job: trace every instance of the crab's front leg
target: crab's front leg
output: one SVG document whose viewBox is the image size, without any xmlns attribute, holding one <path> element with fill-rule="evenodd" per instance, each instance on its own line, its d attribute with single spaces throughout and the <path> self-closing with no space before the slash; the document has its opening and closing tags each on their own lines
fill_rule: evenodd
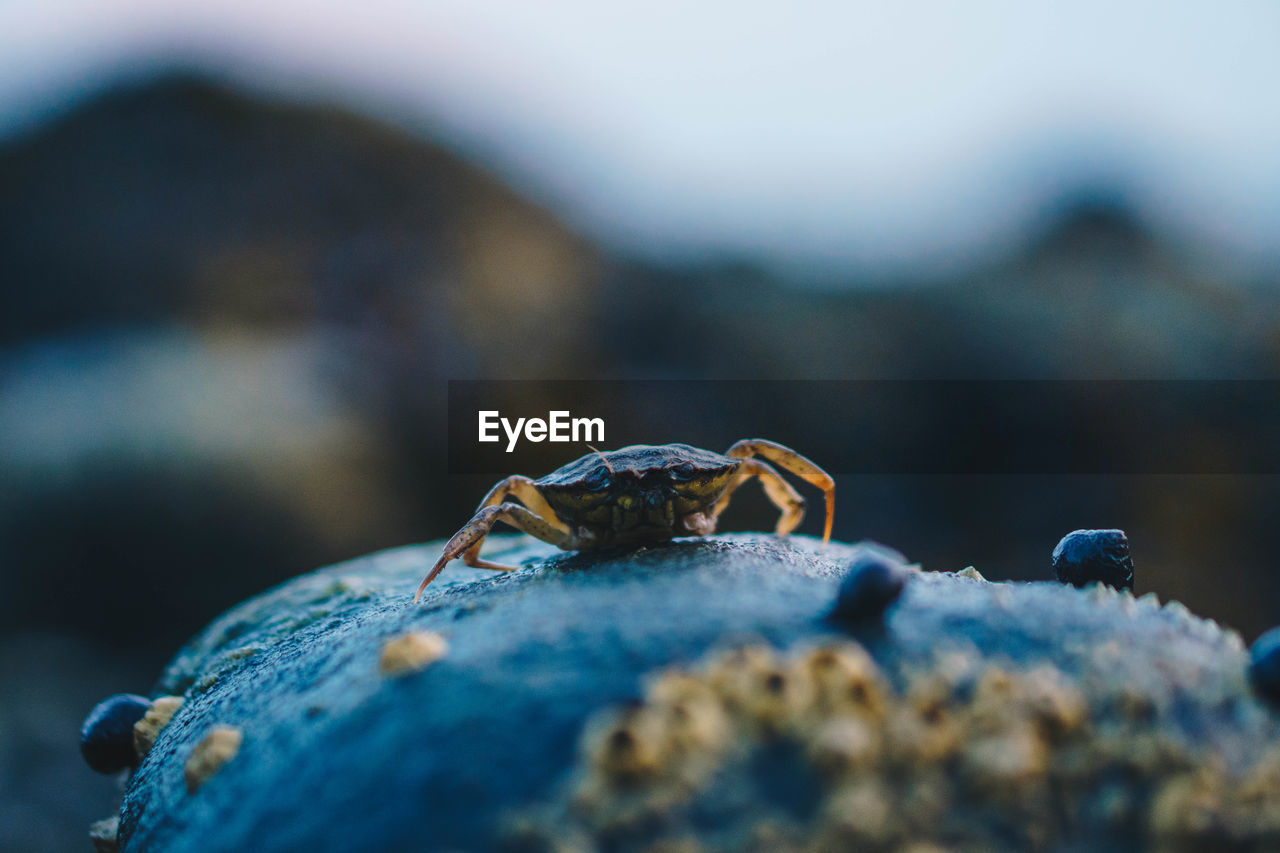
<svg viewBox="0 0 1280 853">
<path fill-rule="evenodd" d="M 522 475 L 512 475 L 499 482 L 486 495 L 477 507 L 477 513 L 487 507 L 499 505 L 505 502 L 508 496 L 514 496 L 538 517 L 564 533 L 569 533 L 569 528 L 557 518 L 551 506 L 547 502 L 530 478 Z M 508 570 L 515 568 L 481 559 L 479 555 L 482 540 L 477 542 L 465 551 L 462 556 L 464 563 L 473 567 L 500 570 Z"/>
<path fill-rule="evenodd" d="M 497 522 L 501 521 L 564 550 L 577 550 L 584 544 L 580 539 L 557 522 L 553 523 L 537 515 L 526 507 L 510 502 L 482 507 L 469 522 L 446 543 L 441 556 L 419 587 L 414 598 L 414 603 L 418 602 L 423 591 L 451 560 L 462 556 L 465 562 L 472 566 L 502 571 L 510 571 L 519 567 L 491 563 L 478 559 L 479 546 Z"/>
<path fill-rule="evenodd" d="M 809 459 L 785 446 L 763 439 L 744 439 L 731 446 L 725 454 L 730 457 L 745 459 L 758 455 L 779 466 L 824 491 L 826 515 L 824 527 L 823 546 L 827 544 L 831 536 L 834 514 L 834 480 L 823 470 Z M 766 490 L 770 491 L 766 479 Z"/>
</svg>

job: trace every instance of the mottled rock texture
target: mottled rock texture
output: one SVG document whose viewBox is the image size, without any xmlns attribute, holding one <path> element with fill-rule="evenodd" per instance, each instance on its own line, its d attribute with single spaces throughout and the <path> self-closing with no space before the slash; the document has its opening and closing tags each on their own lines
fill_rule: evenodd
<svg viewBox="0 0 1280 853">
<path fill-rule="evenodd" d="M 187 698 L 135 773 L 124 800 L 119 833 L 121 850 L 392 850 L 575 849 L 794 849 L 896 848 L 915 840 L 956 848 L 1126 849 L 1141 841 L 1165 847 L 1268 849 L 1280 841 L 1280 718 L 1250 693 L 1241 638 L 1181 608 L 1099 587 L 1080 590 L 1056 583 L 1004 584 L 914 570 L 883 620 L 864 628 L 841 629 L 826 619 L 857 546 L 757 535 L 729 535 L 623 552 L 564 554 L 523 537 L 492 536 L 486 553 L 526 568 L 504 575 L 451 565 L 415 608 L 411 592 L 438 555 L 439 544 L 384 552 L 301 577 L 224 613 L 175 657 L 156 690 Z M 442 635 L 448 651 L 422 670 L 388 678 L 378 666 L 386 641 L 416 630 Z M 182 770 L 196 744 L 217 724 L 243 732 L 239 753 L 190 794 Z"/>
</svg>

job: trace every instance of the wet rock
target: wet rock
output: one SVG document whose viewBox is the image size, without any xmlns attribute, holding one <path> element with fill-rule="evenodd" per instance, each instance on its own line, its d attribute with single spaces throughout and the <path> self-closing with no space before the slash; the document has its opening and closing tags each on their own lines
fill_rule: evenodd
<svg viewBox="0 0 1280 853">
<path fill-rule="evenodd" d="M 820 845 L 932 843 L 943 848 L 1050 847 L 1056 838 L 1090 850 L 1214 843 L 1227 837 L 1237 849 L 1265 849 L 1279 840 L 1280 717 L 1247 690 L 1245 650 L 1211 623 L 1186 632 L 1160 608 L 1124 608 L 1124 595 L 1094 603 L 1085 592 L 1056 583 L 987 585 L 944 573 L 916 572 L 881 629 L 853 639 L 826 617 L 843 579 L 866 549 L 834 542 L 823 551 L 808 537 L 719 536 L 630 551 L 567 554 L 523 537 L 497 535 L 486 544 L 488 557 L 525 568 L 502 574 L 454 566 L 412 607 L 413 590 L 439 554 L 440 544 L 385 552 L 296 579 L 226 612 L 179 652 L 158 686 L 187 700 L 132 776 L 120 818 L 121 850 L 492 849 L 512 837 L 542 848 L 637 850 L 653 845 L 695 844 L 710 849 L 783 849 Z M 215 724 L 242 729 L 245 744 L 195 796 L 187 795 L 184 763 Z M 386 642 L 415 631 L 445 637 L 449 653 L 409 677 L 385 678 L 376 666 Z M 1186 773 L 1211 765 L 1217 774 L 1201 780 L 1209 821 L 1171 822 Z"/>
<path fill-rule="evenodd" d="M 1094 583 L 1101 583 L 1117 589 L 1133 589 L 1134 569 L 1126 536 L 1122 530 L 1107 529 L 1103 530 L 1076 530 L 1061 539 L 1052 553 L 1052 567 L 1059 582 L 1081 587 Z"/>
<path fill-rule="evenodd" d="M 106 699 L 93 708 L 83 723 L 80 736 L 81 755 L 92 769 L 103 774 L 114 773 L 136 764 L 137 759 L 133 744 L 133 727 L 149 710 L 151 703 L 146 697 L 132 694 L 117 694 Z"/>
</svg>

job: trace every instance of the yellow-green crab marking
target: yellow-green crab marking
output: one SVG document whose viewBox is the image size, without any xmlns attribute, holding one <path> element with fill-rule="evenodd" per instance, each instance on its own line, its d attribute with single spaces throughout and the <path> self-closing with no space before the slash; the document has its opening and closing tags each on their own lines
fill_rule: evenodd
<svg viewBox="0 0 1280 853">
<path fill-rule="evenodd" d="M 469 566 L 508 572 L 518 567 L 484 561 L 478 553 L 485 537 L 499 520 L 564 550 L 588 550 L 604 546 L 643 544 L 685 535 L 710 536 L 736 488 L 751 478 L 759 479 L 768 497 L 782 511 L 775 532 L 783 537 L 796 528 L 804 517 L 804 500 L 769 462 L 824 490 L 825 500 L 824 546 L 830 539 L 834 510 L 834 481 L 824 470 L 792 449 L 764 439 L 744 439 L 720 454 L 683 444 L 629 446 L 610 452 L 594 452 L 578 459 L 537 480 L 516 474 L 501 481 L 486 495 L 472 519 L 446 543 L 442 555 L 418 588 L 414 603 L 447 563 L 459 557 Z"/>
</svg>

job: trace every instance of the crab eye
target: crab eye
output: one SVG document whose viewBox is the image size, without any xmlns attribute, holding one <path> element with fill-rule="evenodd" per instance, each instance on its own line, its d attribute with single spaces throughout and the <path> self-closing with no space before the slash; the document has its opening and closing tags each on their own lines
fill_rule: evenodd
<svg viewBox="0 0 1280 853">
<path fill-rule="evenodd" d="M 693 466 L 686 463 L 673 467 L 669 472 L 672 479 L 678 481 L 687 481 L 693 478 L 695 472 Z"/>
</svg>

